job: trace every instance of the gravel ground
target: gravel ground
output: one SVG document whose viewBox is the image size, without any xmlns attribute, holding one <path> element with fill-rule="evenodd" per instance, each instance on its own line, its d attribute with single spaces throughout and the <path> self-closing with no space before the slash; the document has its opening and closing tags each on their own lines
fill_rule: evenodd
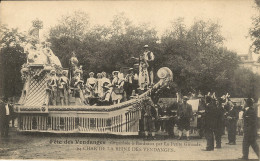
<svg viewBox="0 0 260 161">
<path fill-rule="evenodd" d="M 227 139 L 227 135 L 224 135 L 222 141 L 223 149 L 216 149 L 210 152 L 204 151 L 206 143 L 205 139 L 192 138 L 190 141 L 165 138 L 160 133 L 157 140 L 144 140 L 140 137 L 103 135 L 75 135 L 71 136 L 67 135 L 33 134 L 17 134 L 14 129 L 12 129 L 8 138 L 1 138 L 0 143 L 0 159 L 73 159 L 104 160 L 140 160 L 138 159 L 147 160 L 234 160 L 242 156 L 242 136 L 237 136 L 237 145 L 226 145 Z M 251 148 L 249 158 L 251 159 L 258 160 L 257 157 Z"/>
</svg>

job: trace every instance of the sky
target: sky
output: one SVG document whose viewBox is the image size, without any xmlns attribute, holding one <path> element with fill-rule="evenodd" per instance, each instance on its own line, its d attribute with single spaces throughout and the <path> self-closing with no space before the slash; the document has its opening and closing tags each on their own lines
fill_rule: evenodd
<svg viewBox="0 0 260 161">
<path fill-rule="evenodd" d="M 18 1 L 2 1 L 0 5 L 0 23 L 9 25 L 9 27 L 18 28 L 22 31 L 28 31 L 31 26 L 31 21 L 36 18 L 38 18 L 43 21 L 44 27 L 41 34 L 46 34 L 49 28 L 58 23 L 58 20 L 62 15 L 71 13 L 77 10 L 83 11 L 89 14 L 92 24 L 100 24 L 107 25 L 112 19 L 114 15 L 123 12 L 136 24 L 144 22 L 147 22 L 154 26 L 160 35 L 169 27 L 171 22 L 180 17 L 184 18 L 186 26 L 189 27 L 197 19 L 210 20 L 218 23 L 222 26 L 221 33 L 225 38 L 224 46 L 225 46 L 230 50 L 237 52 L 239 54 L 247 54 L 251 43 L 249 35 L 249 29 L 252 25 L 252 17 L 258 14 L 258 12 L 255 8 L 255 4 L 253 0 L 181 0 L 153 0 L 133 1 L 127 0 L 129 1 Z"/>
</svg>

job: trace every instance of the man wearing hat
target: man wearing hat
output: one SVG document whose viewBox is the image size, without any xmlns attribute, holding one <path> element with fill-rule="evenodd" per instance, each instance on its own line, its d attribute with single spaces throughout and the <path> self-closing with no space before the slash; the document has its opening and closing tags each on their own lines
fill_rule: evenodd
<svg viewBox="0 0 260 161">
<path fill-rule="evenodd" d="M 130 68 L 127 75 L 125 76 L 124 89 L 126 93 L 126 97 L 128 101 L 129 100 L 132 93 L 133 89 L 134 75 L 133 68 Z"/>
<path fill-rule="evenodd" d="M 193 113 L 192 115 L 192 107 L 191 105 L 187 103 L 188 98 L 189 97 L 185 96 L 183 98 L 183 103 L 179 106 L 177 111 L 178 121 L 179 139 L 178 137 L 179 141 L 182 137 L 183 130 L 187 130 L 186 131 L 187 140 L 189 140 L 190 121 L 191 121 Z"/>
<path fill-rule="evenodd" d="M 146 60 L 148 63 L 148 69 L 147 67 L 148 71 L 150 80 L 150 84 L 153 85 L 154 81 L 154 58 L 155 58 L 153 53 L 150 51 L 149 52 L 149 47 L 150 46 L 146 45 L 144 47 L 144 56 Z"/>
<path fill-rule="evenodd" d="M 259 159 L 259 147 L 256 140 L 257 140 L 257 116 L 255 111 L 253 107 L 253 102 L 252 98 L 248 98 L 246 101 L 246 105 L 244 109 L 243 120 L 244 118 L 244 128 L 243 145 L 243 155 L 241 159 L 248 159 L 249 149 L 250 145 L 251 146 L 258 157 Z"/>
</svg>

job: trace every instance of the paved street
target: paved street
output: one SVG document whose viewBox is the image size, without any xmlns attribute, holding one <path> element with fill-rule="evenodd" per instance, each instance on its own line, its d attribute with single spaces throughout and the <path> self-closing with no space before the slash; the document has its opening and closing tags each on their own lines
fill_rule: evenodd
<svg viewBox="0 0 260 161">
<path fill-rule="evenodd" d="M 233 146 L 224 144 L 227 142 L 227 135 L 224 136 L 223 140 L 223 148 L 208 152 L 204 151 L 206 142 L 205 139 L 192 138 L 190 141 L 183 140 L 169 139 L 159 136 L 158 140 L 153 140 L 145 141 L 139 137 L 124 137 L 101 135 L 95 136 L 91 135 L 63 136 L 58 135 L 40 134 L 36 135 L 32 134 L 17 134 L 13 128 L 8 138 L 2 138 L 0 144 L 0 159 L 89 159 L 93 160 L 100 159 L 132 159 L 136 160 L 139 159 L 152 160 L 150 159 L 159 160 L 215 160 L 234 160 L 241 157 L 242 145 L 242 136 L 238 136 L 237 141 L 237 145 Z M 258 159 L 251 148 L 249 158 L 257 160 Z"/>
</svg>

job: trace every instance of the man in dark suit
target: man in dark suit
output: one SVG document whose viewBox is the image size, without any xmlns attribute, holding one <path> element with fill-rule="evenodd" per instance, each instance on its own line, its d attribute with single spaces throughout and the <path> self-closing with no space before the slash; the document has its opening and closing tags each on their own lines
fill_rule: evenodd
<svg viewBox="0 0 260 161">
<path fill-rule="evenodd" d="M 228 138 L 229 142 L 225 144 L 233 145 L 236 145 L 236 131 L 237 127 L 238 113 L 231 101 L 229 102 L 230 104 L 230 109 L 227 114 L 227 120 Z"/>
<path fill-rule="evenodd" d="M 185 96 L 183 98 L 183 103 L 179 106 L 177 111 L 178 121 L 179 139 L 178 137 L 179 141 L 181 139 L 183 130 L 187 130 L 186 131 L 187 140 L 189 140 L 190 121 L 191 121 L 193 113 L 192 115 L 192 107 L 191 105 L 187 103 L 188 98 L 189 97 Z"/>
<path fill-rule="evenodd" d="M 239 159 L 248 159 L 249 147 L 251 146 L 258 157 L 259 159 L 259 147 L 256 140 L 257 140 L 257 116 L 255 111 L 253 107 L 253 100 L 250 98 L 249 97 L 246 101 L 246 105 L 244 109 L 243 120 L 244 118 L 244 129 L 243 146 L 243 157 Z"/>
<path fill-rule="evenodd" d="M 220 130 L 221 126 L 221 110 L 218 108 L 217 107 L 216 99 L 213 98 L 209 96 L 207 96 L 206 99 L 205 118 L 205 135 L 207 142 L 206 152 L 207 151 L 213 151 L 214 149 L 214 137 L 215 135 L 216 143 L 216 148 L 221 148 L 221 137 L 222 131 Z"/>
<path fill-rule="evenodd" d="M 5 102 L 7 102 L 7 98 L 4 99 L 5 101 L 4 103 L 1 99 L 0 104 L 0 124 L 1 134 L 2 138 L 4 136 L 8 136 L 9 128 L 9 120 L 10 112 L 8 104 L 6 103 Z"/>
</svg>

